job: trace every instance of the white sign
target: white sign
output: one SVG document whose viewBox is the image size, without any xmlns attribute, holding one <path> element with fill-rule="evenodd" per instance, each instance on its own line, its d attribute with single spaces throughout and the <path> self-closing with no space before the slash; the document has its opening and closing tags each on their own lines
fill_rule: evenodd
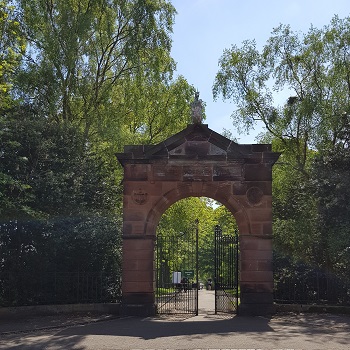
<svg viewBox="0 0 350 350">
<path fill-rule="evenodd" d="M 175 271 L 177 272 L 173 272 L 172 277 L 172 283 L 175 284 L 181 283 L 181 272 Z"/>
</svg>

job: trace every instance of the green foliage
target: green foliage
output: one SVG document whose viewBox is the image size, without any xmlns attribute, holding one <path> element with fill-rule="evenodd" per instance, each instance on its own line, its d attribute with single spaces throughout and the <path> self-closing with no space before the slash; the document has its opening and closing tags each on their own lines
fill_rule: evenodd
<svg viewBox="0 0 350 350">
<path fill-rule="evenodd" d="M 57 124 L 42 116 L 30 106 L 19 106 L 1 114 L 0 210 L 1 217 L 0 226 L 0 278 L 1 290 L 0 301 L 2 305 L 22 305 L 44 303 L 101 301 L 114 299 L 119 292 L 120 258 L 120 224 L 117 205 L 119 194 L 115 186 L 115 169 L 89 147 L 85 142 L 81 131 L 68 123 Z M 90 278 L 101 293 L 93 296 L 93 290 L 85 291 L 91 295 L 82 300 L 83 295 L 77 296 L 76 290 L 84 290 L 84 282 L 85 278 Z M 74 277 L 77 272 L 81 278 L 79 284 Z"/>
<path fill-rule="evenodd" d="M 348 147 L 344 148 L 342 142 L 333 150 L 319 155 L 315 160 L 312 171 L 313 177 L 311 188 L 315 193 L 318 199 L 318 236 L 319 245 L 317 251 L 318 260 L 329 270 L 348 276 L 348 268 L 350 261 L 350 218 L 349 214 L 350 210 L 350 181 L 348 176 L 350 165 L 350 151 Z"/>
<path fill-rule="evenodd" d="M 18 85 L 25 97 L 34 99 L 47 114 L 51 118 L 61 121 L 68 121 L 82 128 L 86 136 L 96 133 L 100 126 L 115 120 L 113 131 L 117 131 L 123 116 L 120 104 L 124 89 L 128 87 L 130 81 L 138 82 L 139 76 L 146 76 L 150 82 L 169 80 L 174 64 L 170 56 L 171 41 L 170 36 L 175 10 L 169 2 L 163 1 L 128 0 L 100 1 L 77 0 L 59 1 L 37 0 L 33 1 L 19 0 L 24 14 L 24 28 L 30 44 L 29 59 L 24 67 L 22 74 L 18 76 Z"/>
<path fill-rule="evenodd" d="M 237 229 L 238 231 L 238 227 L 235 220 L 233 215 L 232 214 L 225 206 L 221 205 L 219 205 L 214 211 L 214 216 L 216 224 L 220 226 L 222 231 L 223 232 L 227 234 L 233 234 Z"/>
<path fill-rule="evenodd" d="M 342 275 L 338 276 L 326 269 L 323 269 L 314 264 L 306 264 L 298 259 L 294 259 L 287 254 L 281 254 L 275 251 L 273 264 L 274 278 L 274 300 L 278 303 L 284 303 L 310 305 L 349 305 L 349 275 Z"/>
<path fill-rule="evenodd" d="M 317 210 L 317 203 L 309 188 L 309 179 L 310 165 L 314 152 L 308 152 L 308 164 L 303 167 L 303 172 L 294 160 L 293 150 L 286 148 L 273 168 L 273 223 L 274 241 L 275 249 L 306 261 L 312 261 L 315 259 L 314 250 L 315 243 L 317 240 L 316 218 Z M 274 148 L 279 141 L 273 140 Z"/>
<path fill-rule="evenodd" d="M 233 46 L 225 51 L 219 62 L 220 67 L 215 80 L 213 90 L 215 98 L 221 97 L 234 101 L 238 108 L 232 115 L 234 124 L 249 131 L 259 120 L 266 128 L 261 142 L 271 142 L 274 150 L 282 153 L 278 161 L 274 166 L 273 177 L 274 242 L 277 250 L 287 252 L 294 257 L 335 270 L 341 265 L 348 264 L 344 249 L 348 246 L 346 225 L 350 210 L 343 202 L 346 185 L 346 176 L 338 162 L 326 164 L 322 161 L 315 165 L 314 159 L 321 155 L 338 153 L 338 144 L 344 145 L 348 144 L 349 134 L 347 126 L 350 107 L 349 75 L 350 17 L 342 19 L 335 15 L 330 24 L 320 29 L 311 27 L 307 33 L 296 33 L 287 25 L 281 25 L 273 30 L 272 34 L 261 51 L 257 49 L 254 41 L 244 41 L 241 47 Z M 331 208 L 335 209 L 336 224 L 331 217 Z M 278 102 L 281 96 L 286 96 L 284 103 Z M 327 191 L 319 184 L 328 183 Z M 331 165 L 334 169 L 332 174 Z"/>
<path fill-rule="evenodd" d="M 173 204 L 162 216 L 157 229 L 157 235 L 170 236 L 183 233 L 187 234 L 195 231 L 195 219 L 199 220 L 198 230 L 199 232 L 199 249 L 198 253 L 199 265 L 199 280 L 206 280 L 213 277 L 214 269 L 214 229 L 216 225 L 220 225 L 224 233 L 228 233 L 232 234 L 237 227 L 234 217 L 224 206 L 219 206 L 214 209 L 212 201 L 207 198 L 199 198 L 191 197 L 179 201 Z M 173 263 L 179 266 L 181 265 L 181 259 L 185 259 L 186 253 L 187 245 L 182 246 L 177 246 L 178 251 L 176 256 L 178 260 L 172 263 L 172 257 L 168 256 L 167 259 L 170 263 L 169 267 L 170 271 Z M 174 250 L 174 246 L 168 246 L 169 255 Z"/>
<path fill-rule="evenodd" d="M 172 28 L 175 10 L 169 1 L 121 0 L 104 1 L 73 0 L 63 1 L 35 0 L 18 0 L 13 7 L 0 0 L 0 139 L 0 201 L 1 233 L 0 246 L 5 256 L 0 272 L 2 289 L 14 297 L 6 302 L 18 305 L 23 303 L 58 302 L 50 297 L 39 296 L 37 286 L 47 279 L 52 292 L 54 282 L 49 276 L 65 274 L 107 273 L 109 289 L 120 278 L 120 252 L 121 184 L 122 171 L 115 158 L 115 152 L 120 152 L 126 144 L 140 143 L 144 144 L 157 143 L 184 128 L 190 120 L 190 102 L 195 91 L 183 77 L 171 78 L 175 65 L 170 55 Z M 62 288 L 60 296 L 76 293 Z M 12 255 L 5 254 L 7 247 Z"/>
<path fill-rule="evenodd" d="M 92 300 L 101 302 L 106 297 L 110 302 L 120 294 L 120 283 L 119 279 L 121 266 L 120 235 L 121 223 L 109 218 L 96 217 L 63 218 L 54 220 L 6 221 L 0 223 L 0 254 L 2 258 L 0 265 L 0 305 L 7 306 L 26 305 L 52 303 L 88 302 Z M 83 280 L 83 276 L 90 276 L 90 289 L 78 284 L 74 277 L 79 277 Z M 82 290 L 88 295 L 77 295 L 74 291 Z M 91 285 L 98 285 L 101 290 L 93 291 Z M 101 280 L 96 284 L 92 279 L 95 275 Z"/>
<path fill-rule="evenodd" d="M 216 98 L 221 94 L 224 99 L 232 99 L 239 107 L 233 114 L 233 122 L 250 130 L 259 120 L 263 123 L 270 138 L 279 140 L 277 151 L 288 149 L 294 156 L 294 163 L 301 171 L 305 171 L 309 149 L 320 149 L 332 147 L 339 139 L 339 134 L 342 128 L 342 114 L 350 109 L 349 101 L 350 95 L 348 87 L 349 66 L 348 61 L 350 18 L 341 19 L 334 17 L 331 24 L 321 29 L 311 28 L 307 34 L 294 33 L 288 25 L 281 25 L 273 30 L 272 35 L 260 53 L 257 49 L 254 41 L 245 41 L 242 47 L 233 46 L 225 51 L 219 62 L 220 69 L 215 80 L 213 91 Z M 282 106 L 277 104 L 275 100 L 280 94 L 289 96 Z"/>
<path fill-rule="evenodd" d="M 196 90 L 181 76 L 175 80 L 168 83 L 151 81 L 145 77 L 137 82 L 131 80 L 128 86 L 124 88 L 122 99 L 119 103 L 119 106 L 123 111 L 122 139 L 126 144 L 156 144 L 171 136 L 186 127 L 190 122 L 191 115 L 190 104 Z M 103 135 L 108 134 L 115 129 L 110 124 Z M 114 119 L 111 119 L 112 124 Z"/>
<path fill-rule="evenodd" d="M 34 199 L 29 182 L 29 178 L 31 171 L 27 168 L 33 148 L 37 148 L 37 142 L 39 134 L 37 129 L 38 125 L 37 121 L 33 115 L 33 111 L 29 109 L 23 108 L 22 113 L 17 113 L 16 109 L 4 113 L 0 116 L 1 130 L 0 146 L 1 152 L 0 156 L 1 160 L 0 165 L 0 209 L 1 217 L 10 217 L 35 216 L 35 210 L 31 208 L 30 204 Z M 34 122 L 27 123 L 22 114 L 27 114 L 27 121 L 30 119 Z M 17 117 L 12 118 L 13 114 Z"/>
<path fill-rule="evenodd" d="M 84 143 L 84 137 L 79 130 L 68 124 L 58 124 L 50 122 L 30 108 L 18 107 L 4 114 L 2 119 L 1 156 L 2 161 L 0 166 L 1 184 L 1 216 L 17 218 L 24 216 L 32 217 L 69 216 L 90 212 L 99 213 L 111 213 L 114 209 L 118 194 L 114 187 L 115 178 L 114 169 L 106 166 L 103 159 Z"/>
<path fill-rule="evenodd" d="M 10 94 L 15 73 L 20 63 L 26 47 L 24 37 L 21 30 L 21 26 L 19 16 L 16 12 L 14 6 L 10 6 L 6 1 L 0 1 L 0 110 L 9 108 L 12 103 L 12 100 Z"/>
<path fill-rule="evenodd" d="M 175 288 L 157 288 L 156 291 L 156 296 L 168 295 L 169 294 L 173 293 L 174 289 Z"/>
</svg>

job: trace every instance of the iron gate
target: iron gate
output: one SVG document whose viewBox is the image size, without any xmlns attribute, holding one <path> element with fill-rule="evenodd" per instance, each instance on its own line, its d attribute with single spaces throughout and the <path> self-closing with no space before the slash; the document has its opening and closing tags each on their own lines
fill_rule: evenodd
<svg viewBox="0 0 350 350">
<path fill-rule="evenodd" d="M 156 242 L 156 292 L 157 314 L 191 314 L 198 315 L 198 219 L 193 227 L 184 232 L 164 235 L 158 234 Z"/>
<path fill-rule="evenodd" d="M 214 277 L 215 299 L 215 313 L 236 313 L 239 299 L 239 270 L 238 266 L 239 256 L 239 252 L 238 235 L 237 231 L 233 234 L 223 234 L 221 228 L 217 225 L 215 228 L 215 272 Z"/>
</svg>

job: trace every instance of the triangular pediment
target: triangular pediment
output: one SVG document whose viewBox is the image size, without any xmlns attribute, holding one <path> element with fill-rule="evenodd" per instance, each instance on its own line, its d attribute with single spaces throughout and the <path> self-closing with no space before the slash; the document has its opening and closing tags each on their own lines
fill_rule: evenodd
<svg viewBox="0 0 350 350">
<path fill-rule="evenodd" d="M 211 157 L 227 158 L 228 153 L 232 153 L 233 149 L 238 150 L 237 146 L 239 145 L 225 137 L 208 128 L 208 126 L 204 124 L 193 124 L 159 144 L 149 148 L 146 153 L 146 156 L 151 158 L 156 157 L 156 158 L 167 155 L 170 158 L 178 158 L 183 159 L 187 158 L 191 159 L 196 158 L 213 158 Z M 240 156 L 237 152 L 236 156 Z"/>
<path fill-rule="evenodd" d="M 152 162 L 156 160 L 165 161 L 177 160 L 181 161 L 201 160 L 217 162 L 218 161 L 223 161 L 251 163 L 267 163 L 272 164 L 278 159 L 278 154 L 271 152 L 271 145 L 267 144 L 245 144 L 241 145 L 231 140 L 208 128 L 207 124 L 191 124 L 185 129 L 156 145 L 148 145 L 124 146 L 124 153 L 117 154 L 118 159 L 122 164 L 129 163 L 144 163 Z"/>
<path fill-rule="evenodd" d="M 192 154 L 201 154 L 218 156 L 219 155 L 225 155 L 227 154 L 226 150 L 223 149 L 207 141 L 188 141 L 169 151 L 169 155 L 172 156 L 184 156 Z"/>
</svg>

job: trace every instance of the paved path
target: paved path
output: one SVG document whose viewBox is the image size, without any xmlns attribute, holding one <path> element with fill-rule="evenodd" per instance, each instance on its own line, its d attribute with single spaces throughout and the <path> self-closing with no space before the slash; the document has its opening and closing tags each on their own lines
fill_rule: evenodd
<svg viewBox="0 0 350 350">
<path fill-rule="evenodd" d="M 0 349 L 47 349 L 51 350 L 60 349 L 94 350 L 99 349 L 301 349 L 314 350 L 318 349 L 337 350 L 350 350 L 350 317 L 343 316 L 306 314 L 302 315 L 279 315 L 270 319 L 261 317 L 230 317 L 216 316 L 210 310 L 210 305 L 205 303 L 200 306 L 200 314 L 194 318 L 179 317 L 167 318 L 163 317 L 147 318 L 128 317 L 105 320 L 91 319 L 90 323 L 79 325 L 72 322 L 54 326 L 54 319 L 47 329 L 37 329 L 30 332 L 14 333 L 5 334 L 5 325 L 0 323 Z M 211 294 L 202 290 L 199 298 L 211 300 Z M 42 318 L 40 323 L 45 327 L 45 318 Z M 35 321 L 39 325 L 41 320 Z"/>
<path fill-rule="evenodd" d="M 199 290 L 198 305 L 198 311 L 199 315 L 202 314 L 211 314 L 215 312 L 215 291 Z"/>
</svg>

